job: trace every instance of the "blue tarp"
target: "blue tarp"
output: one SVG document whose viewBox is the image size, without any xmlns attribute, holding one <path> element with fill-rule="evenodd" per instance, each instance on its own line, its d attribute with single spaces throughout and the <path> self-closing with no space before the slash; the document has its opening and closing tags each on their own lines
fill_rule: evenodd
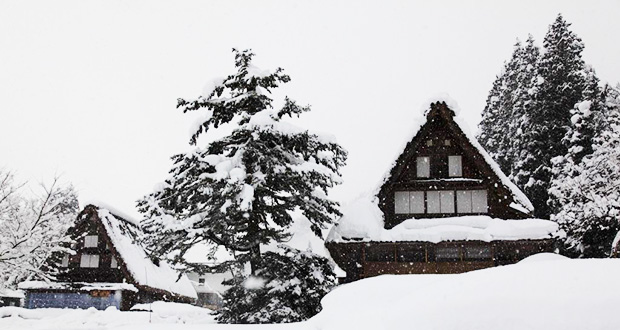
<svg viewBox="0 0 620 330">
<path fill-rule="evenodd" d="M 92 307 L 101 310 L 103 310 L 110 306 L 114 306 L 120 310 L 121 292 L 118 290 L 116 294 L 111 294 L 107 297 L 93 297 L 89 292 L 71 293 L 47 293 L 29 292 L 26 297 L 25 307 L 30 309 L 35 308 L 82 308 L 84 309 Z"/>
</svg>

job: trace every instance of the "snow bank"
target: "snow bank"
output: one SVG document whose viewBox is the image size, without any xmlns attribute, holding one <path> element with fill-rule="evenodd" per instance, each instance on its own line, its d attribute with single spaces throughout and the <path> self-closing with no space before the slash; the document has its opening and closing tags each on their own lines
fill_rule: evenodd
<svg viewBox="0 0 620 330">
<path fill-rule="evenodd" d="M 547 330 L 618 329 L 620 325 L 620 316 L 617 303 L 620 290 L 620 259 L 576 260 L 559 258 L 554 260 L 543 260 L 487 269 L 456 275 L 385 275 L 362 280 L 338 287 L 322 300 L 324 310 L 308 322 L 320 329 L 371 329 L 376 330 L 387 329 L 482 330 L 543 329 Z M 547 259 L 551 256 L 547 254 L 534 258 Z"/>
<path fill-rule="evenodd" d="M 152 306 L 152 313 L 148 313 L 149 305 L 145 305 L 147 311 L 122 312 L 113 307 L 108 308 L 104 311 L 99 311 L 93 308 L 85 310 L 79 309 L 37 309 L 33 310 L 15 307 L 6 307 L 0 308 L 0 329 L 6 330 L 29 329 L 114 329 L 123 328 L 135 330 L 144 329 L 150 329 L 158 324 L 166 325 L 167 328 L 171 328 L 170 324 L 175 324 L 174 329 L 181 325 L 189 325 L 196 324 L 203 328 L 205 324 L 214 325 L 215 321 L 211 310 L 186 304 L 155 302 Z"/>
<path fill-rule="evenodd" d="M 34 281 L 25 281 L 18 284 L 20 289 L 43 289 L 62 290 L 69 289 L 85 291 L 108 290 L 124 290 L 138 292 L 138 289 L 134 285 L 127 283 L 113 283 L 97 282 L 93 283 L 81 282 L 56 282 Z"/>
<path fill-rule="evenodd" d="M 138 304 L 131 307 L 130 311 L 140 311 L 151 312 L 162 319 L 167 319 L 169 320 L 176 319 L 179 321 L 174 323 L 212 323 L 213 319 L 212 310 L 187 304 L 157 301 L 150 304 Z"/>
<path fill-rule="evenodd" d="M 421 241 L 437 243 L 442 241 L 459 240 L 478 240 L 482 241 L 505 240 L 536 239 L 550 238 L 558 229 L 557 223 L 548 220 L 536 219 L 529 219 L 509 220 L 492 218 L 488 216 L 478 215 L 443 218 L 419 219 L 409 219 L 390 229 L 385 229 L 383 225 L 383 214 L 377 205 L 376 197 L 364 196 L 343 208 L 343 216 L 332 229 L 327 237 L 327 241 L 334 242 L 345 242 L 353 238 L 364 241 Z"/>
<path fill-rule="evenodd" d="M 569 259 L 551 254 L 539 254 L 513 265 L 485 269 L 462 274 L 444 275 L 383 275 L 339 286 L 322 299 L 323 311 L 306 322 L 274 325 L 216 325 L 209 310 L 181 304 L 165 303 L 146 304 L 135 308 L 149 310 L 153 312 L 120 312 L 113 307 L 106 310 L 41 309 L 31 310 L 15 307 L 0 307 L 0 330 L 25 329 L 168 329 L 191 330 L 206 329 L 321 329 L 396 330 L 400 329 L 435 330 L 584 330 L 616 330 L 620 324 L 617 301 L 620 290 L 620 259 Z"/>
</svg>

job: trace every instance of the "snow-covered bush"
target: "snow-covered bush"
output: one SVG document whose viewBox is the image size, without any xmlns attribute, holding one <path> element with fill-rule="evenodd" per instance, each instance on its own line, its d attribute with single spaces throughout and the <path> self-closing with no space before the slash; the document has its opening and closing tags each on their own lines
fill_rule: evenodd
<svg viewBox="0 0 620 330">
<path fill-rule="evenodd" d="M 604 120 L 600 125 L 600 130 L 594 138 L 593 153 L 587 155 L 579 162 L 573 162 L 570 156 L 553 158 L 554 170 L 562 180 L 555 180 L 550 190 L 550 194 L 555 198 L 560 206 L 551 219 L 558 222 L 565 235 L 563 239 L 564 247 L 569 255 L 585 257 L 608 257 L 612 248 L 612 242 L 620 228 L 620 90 L 608 87 L 606 91 L 608 94 L 603 116 Z"/>
<path fill-rule="evenodd" d="M 305 320 L 317 314 L 321 309 L 320 302 L 323 296 L 329 292 L 336 283 L 336 277 L 327 259 L 313 253 L 300 251 L 280 244 L 277 251 L 264 253 L 260 267 L 253 275 L 231 280 L 232 287 L 224 293 L 224 306 L 218 313 L 217 320 L 221 323 L 287 323 Z"/>
</svg>

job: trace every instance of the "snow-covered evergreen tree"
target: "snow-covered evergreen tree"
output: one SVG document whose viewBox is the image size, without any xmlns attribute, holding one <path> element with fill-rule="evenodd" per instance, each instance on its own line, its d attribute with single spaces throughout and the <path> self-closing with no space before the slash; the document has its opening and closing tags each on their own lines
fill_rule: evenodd
<svg viewBox="0 0 620 330">
<path fill-rule="evenodd" d="M 556 157 L 552 162 L 552 172 L 551 189 L 553 190 L 555 186 L 559 186 L 563 185 L 567 178 L 580 175 L 579 170 L 582 168 L 578 166 L 584 157 L 592 153 L 595 134 L 600 131 L 602 124 L 605 119 L 602 111 L 604 107 L 605 97 L 599 86 L 599 80 L 596 76 L 593 69 L 589 67 L 585 70 L 587 78 L 581 101 L 577 103 L 571 113 L 571 121 L 566 133 L 562 141 L 567 151 L 565 155 Z M 553 213 L 557 213 L 562 206 L 562 201 L 555 199 L 555 194 L 551 194 L 548 203 Z"/>
<path fill-rule="evenodd" d="M 47 259 L 57 252 L 70 253 L 69 245 L 70 241 L 65 235 L 66 231 L 74 221 L 78 211 L 78 205 L 77 196 L 72 186 L 61 186 L 57 178 L 48 186 L 41 185 L 41 190 L 39 194 L 32 196 L 23 192 L 23 184 L 16 184 L 12 173 L 5 171 L 0 171 L 0 289 L 5 288 L 15 289 L 19 282 L 33 278 L 50 279 L 57 273 L 57 269 L 51 264 L 42 267 Z"/>
<path fill-rule="evenodd" d="M 537 69 L 540 58 L 540 48 L 536 46 L 532 35 L 529 35 L 525 45 L 520 53 L 520 57 L 518 62 L 515 89 L 511 91 L 512 102 L 513 104 L 512 115 L 509 120 L 511 128 L 509 132 L 510 140 L 510 152 L 511 157 L 510 171 L 505 173 L 520 187 L 523 188 L 524 184 L 529 181 L 529 173 L 523 170 L 532 159 L 532 156 L 528 149 L 528 140 L 531 122 L 531 114 L 534 110 L 535 102 L 535 97 L 537 93 L 538 71 Z"/>
<path fill-rule="evenodd" d="M 620 229 L 620 93 L 618 88 L 607 88 L 606 94 L 606 103 L 601 105 L 605 111 L 599 113 L 602 119 L 598 126 L 600 129 L 593 138 L 592 153 L 584 156 L 579 162 L 576 156 L 582 151 L 579 134 L 567 135 L 569 137 L 576 137 L 576 141 L 569 150 L 566 156 L 560 156 L 553 159 L 554 169 L 557 179 L 553 181 L 550 192 L 559 205 L 557 214 L 552 215 L 552 219 L 558 222 L 565 233 L 564 242 L 566 253 L 583 257 L 608 257 L 611 250 L 612 241 Z M 587 122 L 596 122 L 590 118 L 597 117 L 590 111 L 592 103 L 585 101 L 578 105 L 574 119 L 576 132 L 583 128 L 577 124 Z"/>
<path fill-rule="evenodd" d="M 522 160 L 527 158 L 527 154 L 523 153 L 523 136 L 529 125 L 529 112 L 536 89 L 535 85 L 537 73 L 536 68 L 539 57 L 539 49 L 534 43 L 532 36 L 530 35 L 525 46 L 517 41 L 510 61 L 505 64 L 501 74 L 497 77 L 489 94 L 480 125 L 479 141 L 491 155 L 509 177 L 514 178 L 520 173 Z"/>
<path fill-rule="evenodd" d="M 504 86 L 505 78 L 504 73 L 497 76 L 489 93 L 479 126 L 479 134 L 477 139 L 499 165 L 505 172 L 508 161 L 506 158 L 506 134 L 508 128 L 506 124 L 508 115 L 507 110 L 504 106 Z"/>
<path fill-rule="evenodd" d="M 336 285 L 336 277 L 327 258 L 308 252 L 303 252 L 280 244 L 277 251 L 264 253 L 260 269 L 256 270 L 255 274 L 231 280 L 233 287 L 225 292 L 223 297 L 225 301 L 223 308 L 217 312 L 218 323 L 287 323 L 305 320 L 318 313 L 321 309 L 320 299 Z"/>
<path fill-rule="evenodd" d="M 539 79 L 535 97 L 536 101 L 532 108 L 529 132 L 525 143 L 530 161 L 522 165 L 522 171 L 529 174 L 529 179 L 523 186 L 525 192 L 532 202 L 535 208 L 535 216 L 548 219 L 552 211 L 548 205 L 550 184 L 552 175 L 551 159 L 558 156 L 564 156 L 568 149 L 562 142 L 571 121 L 571 111 L 581 99 L 586 84 L 584 71 L 585 67 L 581 56 L 584 46 L 580 38 L 569 30 L 570 24 L 565 21 L 560 14 L 557 18 L 550 27 L 545 37 L 543 45 L 545 50 L 538 65 Z"/>
<path fill-rule="evenodd" d="M 341 182 L 339 170 L 345 163 L 347 153 L 329 136 L 314 134 L 285 121 L 285 117 L 298 116 L 311 109 L 307 106 L 301 106 L 286 97 L 280 110 L 274 110 L 269 92 L 291 79 L 281 69 L 271 72 L 260 70 L 252 64 L 253 53 L 249 50 L 241 51 L 234 50 L 237 72 L 218 82 L 210 93 L 195 100 L 179 99 L 178 105 L 184 112 L 200 110 L 207 114 L 192 136 L 190 143 L 197 146 L 200 135 L 227 123 L 237 125 L 230 134 L 187 153 L 175 155 L 171 175 L 159 189 L 138 202 L 139 209 L 146 216 L 142 226 L 147 234 L 144 239 L 153 255 L 170 259 L 174 264 L 192 267 L 184 259 L 185 253 L 196 244 L 205 243 L 211 246 L 223 246 L 239 260 L 248 261 L 253 275 L 266 268 L 260 246 L 287 240 L 292 234 L 287 230 L 293 221 L 292 212 L 299 211 L 310 221 L 313 232 L 320 236 L 323 228 L 339 215 L 338 203 L 327 198 L 327 190 Z"/>
</svg>

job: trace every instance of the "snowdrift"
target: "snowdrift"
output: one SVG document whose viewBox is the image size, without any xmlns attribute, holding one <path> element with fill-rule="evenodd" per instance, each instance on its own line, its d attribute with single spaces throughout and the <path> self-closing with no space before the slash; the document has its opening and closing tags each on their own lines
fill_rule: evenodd
<svg viewBox="0 0 620 330">
<path fill-rule="evenodd" d="M 576 329 L 620 329 L 619 297 L 620 291 L 620 259 L 572 260 L 552 254 L 538 254 L 513 265 L 493 268 L 455 275 L 387 275 L 366 279 L 338 287 L 322 300 L 324 310 L 309 321 L 319 329 L 369 329 L 463 330 L 556 329 L 561 330 Z"/>
<path fill-rule="evenodd" d="M 153 313 L 143 312 L 120 312 L 112 308 L 105 311 L 44 309 L 30 310 L 13 307 L 0 307 L 0 329 L 129 329 L 133 330 L 150 329 L 261 329 L 328 330 L 357 329 L 474 330 L 538 330 L 603 330 L 620 329 L 619 297 L 620 289 L 620 259 L 600 259 L 572 260 L 553 254 L 538 254 L 513 265 L 486 269 L 462 274 L 448 275 L 386 275 L 362 280 L 338 287 L 323 299 L 323 311 L 308 321 L 300 323 L 272 325 L 216 325 L 209 310 L 182 304 L 165 303 L 137 306 L 138 309 L 152 309 Z"/>
</svg>

